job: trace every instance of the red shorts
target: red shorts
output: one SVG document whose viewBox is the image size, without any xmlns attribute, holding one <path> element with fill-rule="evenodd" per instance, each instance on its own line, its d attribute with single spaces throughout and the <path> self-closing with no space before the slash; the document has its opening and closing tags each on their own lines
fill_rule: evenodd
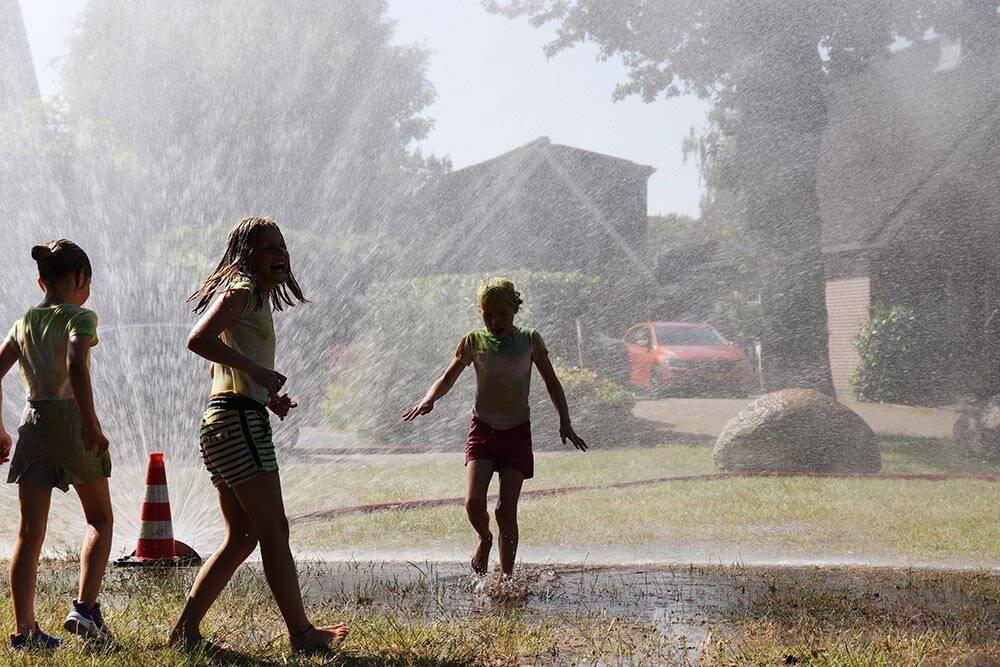
<svg viewBox="0 0 1000 667">
<path fill-rule="evenodd" d="M 473 416 L 468 436 L 465 459 L 466 465 L 470 460 L 483 459 L 493 462 L 497 469 L 512 468 L 522 473 L 525 479 L 533 478 L 533 458 L 530 425 L 527 421 L 513 428 L 504 430 L 496 429 Z"/>
</svg>

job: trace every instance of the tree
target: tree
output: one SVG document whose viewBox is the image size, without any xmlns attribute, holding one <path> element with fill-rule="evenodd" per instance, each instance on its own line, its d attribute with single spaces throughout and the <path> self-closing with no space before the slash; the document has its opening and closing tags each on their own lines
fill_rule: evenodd
<svg viewBox="0 0 1000 667">
<path fill-rule="evenodd" d="M 597 42 L 603 58 L 622 56 L 630 77 L 615 89 L 617 98 L 638 93 L 646 102 L 690 92 L 713 102 L 718 153 L 708 156 L 724 166 L 714 185 L 734 189 L 746 229 L 757 242 L 764 322 L 764 376 L 767 389 L 811 387 L 833 394 L 828 355 L 823 266 L 820 244 L 820 220 L 815 186 L 820 137 L 826 122 L 826 87 L 831 79 L 859 71 L 878 58 L 887 58 L 896 38 L 919 39 L 930 29 L 963 39 L 963 52 L 994 45 L 999 21 L 996 2 L 956 3 L 945 0 L 876 0 L 869 2 L 830 0 L 801 6 L 774 0 L 484 0 L 488 9 L 513 17 L 528 16 L 535 25 L 558 22 L 557 38 L 546 47 L 550 55 L 584 41 Z"/>
<path fill-rule="evenodd" d="M 262 211 L 290 224 L 344 231 L 367 231 L 389 220 L 392 204 L 409 194 L 438 162 L 424 158 L 413 146 L 433 125 L 422 113 L 435 94 L 425 75 L 427 53 L 419 48 L 392 44 L 394 24 L 386 18 L 386 0 L 363 0 L 341 3 L 281 0 L 182 0 L 175 2 L 92 0 L 85 9 L 79 33 L 73 38 L 63 72 L 66 104 L 74 116 L 112 134 L 137 159 L 152 186 L 146 195 L 158 204 L 159 219 L 215 221 Z"/>
</svg>

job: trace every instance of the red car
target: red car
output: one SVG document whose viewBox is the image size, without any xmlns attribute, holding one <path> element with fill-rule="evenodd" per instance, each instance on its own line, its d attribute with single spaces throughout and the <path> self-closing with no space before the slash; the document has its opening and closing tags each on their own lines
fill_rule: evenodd
<svg viewBox="0 0 1000 667">
<path fill-rule="evenodd" d="M 628 356 L 630 381 L 634 387 L 647 390 L 652 394 L 671 393 L 698 393 L 710 389 L 727 393 L 745 394 L 751 389 L 752 367 L 740 347 L 723 338 L 713 327 L 706 323 L 678 322 L 644 322 L 633 326 L 625 333 L 624 342 Z"/>
</svg>

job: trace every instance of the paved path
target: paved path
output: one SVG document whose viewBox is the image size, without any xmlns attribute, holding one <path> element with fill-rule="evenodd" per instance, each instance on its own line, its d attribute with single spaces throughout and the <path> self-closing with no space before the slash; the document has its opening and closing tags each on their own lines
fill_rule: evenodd
<svg viewBox="0 0 1000 667">
<path fill-rule="evenodd" d="M 727 422 L 749 403 L 751 399 L 676 399 L 638 401 L 634 412 L 638 417 L 661 422 L 678 432 L 717 437 Z M 930 408 L 852 402 L 844 401 L 845 405 L 859 414 L 878 435 L 890 435 L 941 438 L 950 438 L 958 413 L 954 411 Z"/>
</svg>

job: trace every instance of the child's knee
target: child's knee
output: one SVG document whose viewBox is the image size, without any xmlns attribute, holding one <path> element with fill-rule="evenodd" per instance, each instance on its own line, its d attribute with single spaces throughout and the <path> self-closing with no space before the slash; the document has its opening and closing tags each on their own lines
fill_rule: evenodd
<svg viewBox="0 0 1000 667">
<path fill-rule="evenodd" d="M 286 516 L 283 515 L 279 517 L 272 517 L 265 520 L 256 522 L 255 527 L 254 542 L 259 541 L 266 542 L 270 540 L 288 540 L 290 533 L 289 523 Z"/>
<path fill-rule="evenodd" d="M 516 526 L 517 520 L 517 508 L 516 504 L 509 504 L 499 503 L 495 510 L 495 516 L 499 525 L 504 526 Z"/>
<path fill-rule="evenodd" d="M 241 553 L 247 556 L 255 550 L 258 544 L 258 540 L 256 532 L 252 530 L 234 531 L 228 535 L 228 541 L 230 545 Z"/>
<path fill-rule="evenodd" d="M 91 517 L 87 519 L 87 524 L 97 532 L 102 535 L 111 535 L 113 532 L 114 522 L 113 515 L 109 513 L 110 514 Z"/>
<path fill-rule="evenodd" d="M 487 503 L 485 499 L 476 497 L 470 497 L 465 499 L 465 506 L 466 510 L 469 515 L 481 515 L 487 511 Z"/>
<path fill-rule="evenodd" d="M 31 544 L 40 543 L 44 540 L 46 529 L 46 522 L 32 522 L 23 520 L 19 523 L 17 536 L 20 541 Z"/>
</svg>

